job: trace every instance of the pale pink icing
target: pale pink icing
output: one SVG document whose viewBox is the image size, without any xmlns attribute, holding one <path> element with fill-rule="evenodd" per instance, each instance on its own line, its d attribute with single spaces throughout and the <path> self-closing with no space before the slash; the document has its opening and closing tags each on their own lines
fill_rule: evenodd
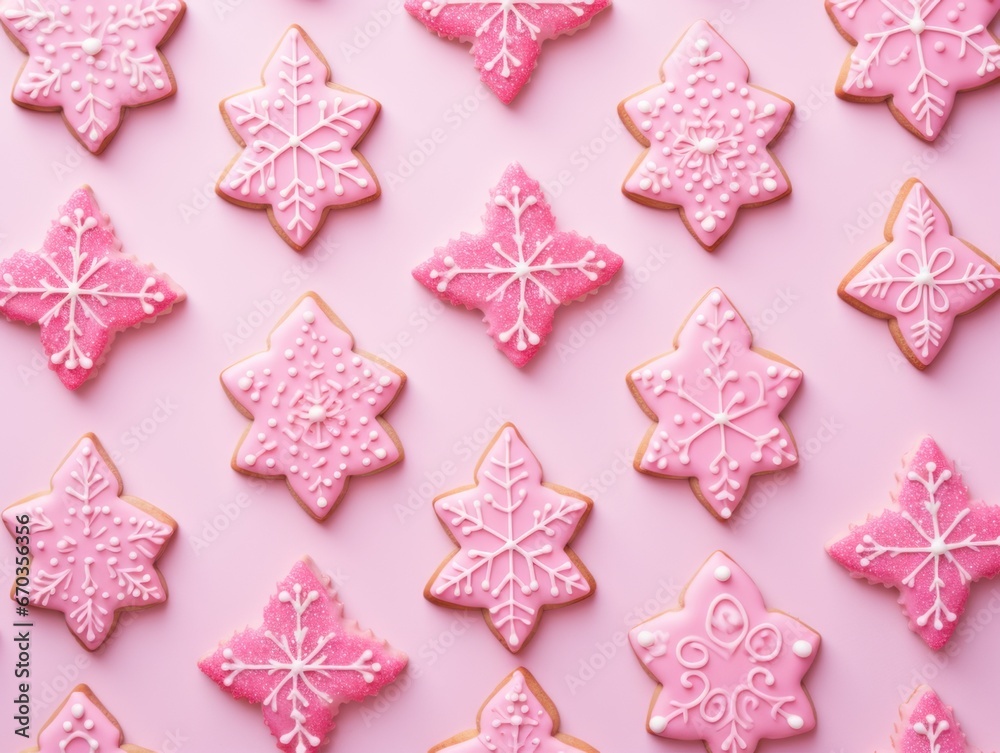
<svg viewBox="0 0 1000 753">
<path fill-rule="evenodd" d="M 120 610 L 147 607 L 166 601 L 166 587 L 154 564 L 177 528 L 173 520 L 157 509 L 135 498 L 122 497 L 121 485 L 102 448 L 90 434 L 81 439 L 53 475 L 50 491 L 8 507 L 1 517 L 12 536 L 18 537 L 20 526 L 28 526 L 32 563 L 29 596 L 32 606 L 62 612 L 75 637 L 89 650 L 96 650 L 110 635 Z M 28 522 L 17 521 L 22 515 Z"/>
<path fill-rule="evenodd" d="M 903 340 L 900 347 L 908 357 L 926 366 L 937 357 L 951 333 L 956 317 L 982 304 L 1000 289 L 1000 265 L 952 235 L 947 215 L 921 182 L 912 179 L 902 190 L 897 203 L 898 211 L 894 221 L 886 225 L 887 245 L 872 252 L 861 270 L 848 276 L 842 284 L 843 295 L 894 320 L 893 329 Z"/>
<path fill-rule="evenodd" d="M 535 630 L 544 608 L 573 603 L 592 594 L 591 578 L 567 548 L 588 514 L 592 501 L 568 490 L 543 484 L 540 464 L 512 425 L 504 426 L 487 448 L 475 473 L 476 485 L 451 492 L 435 500 L 434 510 L 460 548 L 438 571 L 425 592 L 434 601 L 457 607 L 481 608 L 497 636 L 512 653 L 520 650 Z"/>
<path fill-rule="evenodd" d="M 794 442 L 780 415 L 801 384 L 802 374 L 795 366 L 753 350 L 751 331 L 721 290 L 713 289 L 699 302 L 675 339 L 675 349 L 632 370 L 627 380 L 638 402 L 657 422 L 646 435 L 636 455 L 636 467 L 641 471 L 670 478 L 690 478 L 696 495 L 718 516 L 728 520 L 742 500 L 752 475 L 784 469 L 798 462 Z"/>
<path fill-rule="evenodd" d="M 340 321 L 329 318 L 324 302 L 309 292 L 297 302 L 268 338 L 268 349 L 227 368 L 220 378 L 229 395 L 253 421 L 234 454 L 233 463 L 239 470 L 262 476 L 285 477 L 291 493 L 317 520 L 326 518 L 345 494 L 351 477 L 381 471 L 402 459 L 402 447 L 381 414 L 392 404 L 405 380 L 405 375 L 384 361 L 355 350 L 353 338 Z"/>
<path fill-rule="evenodd" d="M 911 0 L 827 0 L 826 6 L 833 19 L 855 46 L 838 80 L 838 92 L 850 99 L 882 99 L 890 97 L 894 115 L 926 140 L 932 141 L 940 134 L 952 111 L 958 92 L 988 84 L 1000 78 L 1000 45 L 987 28 L 1000 9 L 993 0 L 937 0 L 930 2 Z"/>
<path fill-rule="evenodd" d="M 801 681 L 815 659 L 821 637 L 804 624 L 783 613 L 767 610 L 759 590 L 744 570 L 722 552 L 715 552 L 697 573 L 683 594 L 682 608 L 662 614 L 631 629 L 629 636 L 634 652 L 661 687 L 648 713 L 648 731 L 670 739 L 703 740 L 709 753 L 741 750 L 752 753 L 760 740 L 792 737 L 812 730 L 816 723 L 814 711 Z"/>
<path fill-rule="evenodd" d="M 703 246 L 712 250 L 731 229 L 741 206 L 764 204 L 780 199 L 790 192 L 790 185 L 780 165 L 767 147 L 779 135 L 794 110 L 791 101 L 748 84 L 750 70 L 733 48 L 705 21 L 699 21 L 689 28 L 661 67 L 661 84 L 648 88 L 621 103 L 619 110 L 624 120 L 642 144 L 649 147 L 627 176 L 623 189 L 628 197 L 663 208 L 680 208 L 687 227 Z"/>
<path fill-rule="evenodd" d="M 42 249 L 36 253 L 21 251 L 0 262 L 0 311 L 7 319 L 41 326 L 42 345 L 49 359 L 49 365 L 67 388 L 75 390 L 96 373 L 116 333 L 155 320 L 185 298 L 184 292 L 166 275 L 121 253 L 121 245 L 106 214 L 102 214 L 89 188 L 80 188 L 72 194 L 46 237 Z"/>
<path fill-rule="evenodd" d="M 611 0 L 406 0 L 405 6 L 409 13 L 438 35 L 470 44 L 481 79 L 505 104 L 509 104 L 530 78 L 540 53 L 542 42 L 577 30 L 588 25 L 594 16 L 611 4 Z"/>
<path fill-rule="evenodd" d="M 86 685 L 80 685 L 72 691 L 55 714 L 39 732 L 37 747 L 23 753 L 73 753 L 77 751 L 89 753 L 150 753 L 134 746 L 123 746 L 123 735 L 115 720 L 92 695 L 92 691 Z"/>
<path fill-rule="evenodd" d="M 359 702 L 378 693 L 405 669 L 408 657 L 343 617 L 343 608 L 326 577 L 319 574 L 309 558 L 297 562 L 266 605 L 262 626 L 245 629 L 220 645 L 216 651 L 199 662 L 199 669 L 235 698 L 261 705 L 264 719 L 280 750 L 290 753 L 309 753 L 317 749 L 333 728 L 340 705 L 349 701 Z"/>
<path fill-rule="evenodd" d="M 228 126 L 245 146 L 218 182 L 218 192 L 225 198 L 257 208 L 266 208 L 280 237 L 297 250 L 304 248 L 321 228 L 330 209 L 355 206 L 376 199 L 380 191 L 378 181 L 356 147 L 369 130 L 380 111 L 379 103 L 367 96 L 331 83 L 331 71 L 325 59 L 300 26 L 290 26 L 263 71 L 263 86 L 234 96 L 222 103 Z"/>
<path fill-rule="evenodd" d="M 831 556 L 854 576 L 898 589 L 899 601 L 912 629 L 933 649 L 941 649 L 953 633 L 964 610 L 972 581 L 1000 575 L 1000 507 L 970 500 L 968 491 L 951 462 L 928 436 L 904 463 L 905 469 L 892 507 L 852 528 L 847 536 L 830 544 L 828 550 Z"/>
<path fill-rule="evenodd" d="M 497 347 L 517 366 L 523 366 L 536 355 L 552 328 L 556 310 L 595 291 L 609 282 L 623 264 L 622 258 L 606 247 L 572 232 L 556 231 L 554 217 L 537 181 L 530 179 L 518 163 L 512 163 L 492 192 L 484 220 L 485 231 L 478 235 L 463 234 L 443 248 L 436 249 L 432 257 L 413 270 L 413 276 L 441 298 L 453 304 L 481 310 Z"/>
<path fill-rule="evenodd" d="M 967 744 L 965 736 L 955 718 L 952 708 L 944 704 L 934 690 L 924 684 L 916 689 L 911 697 L 900 709 L 900 724 L 896 725 L 892 738 L 893 753 L 979 753 Z"/>
</svg>

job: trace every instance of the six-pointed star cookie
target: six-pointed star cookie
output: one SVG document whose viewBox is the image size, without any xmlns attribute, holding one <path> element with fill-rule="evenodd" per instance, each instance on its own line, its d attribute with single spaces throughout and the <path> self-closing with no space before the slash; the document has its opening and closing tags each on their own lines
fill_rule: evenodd
<svg viewBox="0 0 1000 753">
<path fill-rule="evenodd" d="M 154 564 L 177 528 L 175 521 L 166 514 L 142 500 L 122 495 L 122 482 L 113 463 L 94 435 L 87 434 L 78 442 L 53 475 L 50 490 L 13 504 L 2 512 L 4 524 L 19 543 L 27 540 L 32 562 L 28 593 L 31 606 L 62 612 L 74 636 L 87 650 L 97 650 L 111 634 L 122 611 L 140 609 L 162 603 L 167 600 L 167 588 Z"/>
<path fill-rule="evenodd" d="M 970 500 L 968 490 L 952 465 L 932 438 L 923 439 L 915 452 L 904 461 L 905 473 L 894 496 L 895 504 L 881 513 L 850 529 L 848 535 L 830 544 L 828 550 L 832 557 L 855 577 L 898 589 L 900 604 L 911 628 L 934 650 L 943 648 L 954 631 L 968 599 L 971 582 L 1000 575 L 1000 507 Z"/>
<path fill-rule="evenodd" d="M 899 722 L 895 725 L 891 739 L 893 753 L 980 753 L 967 743 L 966 738 L 955 718 L 952 708 L 944 704 L 935 691 L 927 685 L 920 685 L 914 691 L 909 699 L 899 708 Z"/>
<path fill-rule="evenodd" d="M 319 49 L 299 26 L 290 26 L 263 71 L 263 86 L 234 96 L 221 103 L 221 110 L 232 135 L 243 147 L 218 181 L 217 194 L 236 204 L 256 209 L 266 209 L 276 232 L 293 248 L 301 251 L 319 232 L 330 209 L 344 209 L 372 201 L 380 196 L 380 187 L 372 169 L 356 147 L 369 130 L 381 110 L 378 102 L 364 95 L 333 83 L 329 66 Z"/>
<path fill-rule="evenodd" d="M 981 306 L 1000 289 L 1000 265 L 970 244 L 953 236 L 948 216 L 922 183 L 913 178 L 904 185 L 888 218 L 885 229 L 886 244 L 871 251 L 843 280 L 838 291 L 841 298 L 865 313 L 889 320 L 890 329 L 897 344 L 909 361 L 919 369 L 924 369 L 937 357 L 950 335 L 957 317 Z"/>
<path fill-rule="evenodd" d="M 807 732 L 815 728 L 815 712 L 801 681 L 816 657 L 821 637 L 809 627 L 784 613 L 768 610 L 757 587 L 744 570 L 722 552 L 715 552 L 696 574 L 682 596 L 680 609 L 665 612 L 631 629 L 629 636 L 632 647 L 646 670 L 659 684 L 648 714 L 647 730 L 669 739 L 703 740 L 708 753 L 753 752 L 760 740 L 786 738 Z"/>
</svg>

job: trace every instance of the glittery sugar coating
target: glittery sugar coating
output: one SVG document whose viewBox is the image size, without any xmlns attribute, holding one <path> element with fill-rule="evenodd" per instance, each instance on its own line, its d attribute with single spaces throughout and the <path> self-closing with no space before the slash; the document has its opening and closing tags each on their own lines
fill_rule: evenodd
<svg viewBox="0 0 1000 753">
<path fill-rule="evenodd" d="M 184 292 L 166 275 L 121 253 L 121 245 L 107 216 L 101 212 L 89 188 L 84 187 L 75 191 L 60 211 L 39 252 L 18 251 L 13 257 L 0 261 L 0 311 L 8 320 L 40 325 L 42 346 L 49 359 L 49 366 L 68 389 L 75 390 L 96 373 L 117 332 L 153 321 L 184 299 Z"/>
<path fill-rule="evenodd" d="M 439 36 L 471 44 L 481 79 L 505 104 L 509 104 L 528 81 L 535 67 L 544 41 L 574 32 L 588 25 L 595 15 L 611 5 L 611 0 L 406 0 L 406 10 Z"/>
<path fill-rule="evenodd" d="M 952 708 L 944 704 L 935 691 L 926 685 L 920 685 L 914 692 L 910 698 L 900 709 L 900 720 L 895 727 L 892 737 L 892 745 L 894 753 L 979 753 L 967 744 L 965 736 L 955 718 Z"/>
<path fill-rule="evenodd" d="M 477 235 L 464 234 L 435 251 L 434 256 L 413 270 L 414 277 L 443 300 L 482 311 L 496 345 L 516 366 L 522 367 L 535 356 L 552 328 L 556 310 L 595 291 L 609 282 L 621 267 L 624 260 L 605 246 L 572 232 L 560 232 L 555 229 L 555 219 L 537 181 L 531 179 L 516 162 L 508 167 L 497 186 L 492 190 L 484 221 L 484 233 Z"/>
<path fill-rule="evenodd" d="M 964 610 L 972 582 L 1000 575 L 1000 507 L 969 500 L 969 492 L 951 462 L 928 436 L 922 440 L 916 451 L 904 464 L 905 470 L 894 498 L 896 504 L 850 530 L 847 536 L 830 544 L 828 550 L 832 557 L 855 577 L 898 589 L 900 604 L 908 618 L 910 627 L 934 650 L 943 648 L 954 631 Z"/>
<path fill-rule="evenodd" d="M 235 698 L 261 705 L 266 724 L 277 741 L 277 747 L 286 753 L 313 753 L 333 729 L 340 705 L 349 701 L 359 702 L 378 693 L 396 678 L 408 663 L 405 655 L 343 617 L 343 609 L 328 579 L 317 571 L 312 561 L 306 558 L 296 563 L 265 608 L 263 626 L 239 631 L 199 664 L 199 669 Z"/>
</svg>

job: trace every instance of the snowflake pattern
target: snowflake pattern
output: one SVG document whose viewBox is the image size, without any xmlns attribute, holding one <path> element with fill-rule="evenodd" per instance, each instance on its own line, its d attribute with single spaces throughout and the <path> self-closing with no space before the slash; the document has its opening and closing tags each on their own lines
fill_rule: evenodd
<svg viewBox="0 0 1000 753">
<path fill-rule="evenodd" d="M 722 519 L 729 519 L 745 495 L 750 478 L 755 474 L 780 470 L 798 462 L 793 438 L 779 416 L 802 382 L 801 370 L 775 356 L 753 350 L 751 331 L 719 288 L 713 290 L 699 303 L 675 339 L 675 350 L 644 364 L 631 372 L 626 380 L 636 400 L 656 423 L 647 433 L 635 457 L 636 470 L 670 478 L 689 478 L 694 493 L 711 512 Z"/>
<path fill-rule="evenodd" d="M 642 91 L 619 104 L 620 117 L 639 142 L 646 148 L 626 179 L 622 190 L 630 199 L 659 208 L 680 208 L 686 226 L 704 248 L 711 250 L 718 246 L 732 227 L 740 207 L 760 206 L 779 199 L 790 193 L 790 185 L 779 163 L 767 148 L 778 137 L 791 116 L 793 105 L 789 100 L 749 85 L 749 70 L 733 48 L 705 21 L 694 23 L 661 66 L 661 83 Z"/>
<path fill-rule="evenodd" d="M 839 293 L 844 300 L 873 315 L 891 319 L 891 329 L 902 351 L 917 368 L 923 369 L 935 359 L 951 333 L 956 317 L 982 305 L 999 290 L 1000 268 L 995 261 L 965 242 L 953 236 L 947 215 L 922 183 L 912 179 L 902 189 L 886 228 L 888 244 L 871 252 L 842 282 Z"/>
<path fill-rule="evenodd" d="M 633 628 L 629 635 L 633 650 L 660 687 L 650 709 L 647 724 L 649 731 L 668 739 L 703 740 L 709 753 L 753 752 L 761 739 L 780 739 L 807 732 L 815 726 L 815 714 L 801 681 L 814 661 L 821 637 L 802 623 L 781 612 L 768 611 L 755 584 L 739 566 L 722 552 L 715 552 L 695 576 L 683 595 L 680 609 L 664 613 Z"/>
<path fill-rule="evenodd" d="M 153 753 L 143 748 L 123 744 L 123 734 L 114 717 L 86 685 L 78 685 L 72 690 L 52 717 L 39 730 L 37 747 L 23 753 L 67 753 L 78 750 L 86 750 L 92 753 Z"/>
<path fill-rule="evenodd" d="M 408 662 L 406 656 L 342 617 L 343 608 L 329 584 L 329 580 L 318 573 L 309 558 L 296 563 L 264 610 L 264 625 L 239 632 L 198 664 L 202 671 L 233 697 L 261 705 L 265 722 L 284 753 L 313 753 L 334 728 L 334 718 L 341 704 L 375 695 L 396 678 Z"/>
<path fill-rule="evenodd" d="M 8 320 L 40 325 L 43 347 L 49 359 L 49 365 L 67 388 L 74 390 L 95 374 L 115 335 L 120 331 L 153 321 L 184 299 L 184 292 L 167 276 L 120 253 L 120 244 L 106 215 L 102 214 L 89 188 L 82 188 L 73 193 L 38 253 L 20 252 L 0 263 L 0 310 Z"/>
<path fill-rule="evenodd" d="M 176 89 L 169 66 L 157 49 L 171 34 L 185 11 L 183 0 L 135 0 L 121 3 L 110 0 L 71 0 L 62 4 L 40 0 L 7 0 L 0 4 L 0 21 L 17 44 L 29 55 L 15 86 L 13 96 L 15 102 L 31 109 L 61 111 L 74 136 L 92 153 L 101 153 L 121 125 L 124 109 L 153 103 L 172 95 Z"/>
<path fill-rule="evenodd" d="M 217 185 L 218 194 L 231 202 L 252 208 L 266 208 L 276 231 L 292 247 L 301 251 L 319 232 L 329 210 L 356 206 L 377 199 L 381 189 L 371 168 L 356 148 L 380 112 L 380 103 L 366 96 L 332 83 L 329 65 L 307 34 L 298 25 L 290 27 L 263 71 L 263 87 L 224 100 L 222 109 L 230 130 L 244 150 L 232 161 Z"/>
<path fill-rule="evenodd" d="M 975 749 L 967 744 L 965 736 L 956 720 L 952 709 L 944 704 L 935 691 L 928 686 L 922 685 L 917 687 L 910 698 L 900 709 L 900 724 L 897 724 L 892 737 L 893 753 L 978 753 Z"/>
<path fill-rule="evenodd" d="M 511 652 L 518 652 L 534 632 L 544 609 L 574 603 L 592 594 L 595 587 L 592 577 L 568 546 L 590 512 L 591 500 L 567 489 L 543 483 L 540 464 L 511 424 L 503 426 L 484 454 L 475 473 L 476 485 L 454 491 L 434 500 L 435 512 L 459 548 L 442 564 L 424 591 L 428 599 L 445 606 L 482 609 L 495 634 Z"/>
<path fill-rule="evenodd" d="M 509 104 L 528 81 L 537 63 L 543 41 L 574 32 L 588 25 L 594 16 L 611 4 L 611 0 L 406 0 L 405 8 L 429 29 L 441 36 L 470 43 L 481 79 L 505 104 Z"/>
<path fill-rule="evenodd" d="M 893 114 L 908 130 L 931 142 L 939 136 L 952 111 L 957 92 L 983 86 L 1000 79 L 1000 45 L 987 27 L 999 11 L 993 0 L 827 0 L 827 10 L 846 39 L 855 46 L 841 72 L 837 87 L 837 94 L 845 99 L 865 102 L 889 100 Z"/>
<path fill-rule="evenodd" d="M 118 473 L 95 436 L 85 434 L 53 475 L 51 491 L 9 506 L 2 514 L 7 529 L 22 544 L 26 525 L 33 565 L 28 592 L 32 606 L 62 612 L 75 637 L 87 650 L 97 650 L 112 633 L 120 611 L 148 607 L 166 601 L 166 589 L 154 564 L 176 529 L 176 523 L 160 510 L 136 498 L 123 497 Z"/>
<path fill-rule="evenodd" d="M 580 740 L 558 733 L 558 719 L 551 701 L 532 675 L 526 669 L 518 668 L 505 679 L 480 709 L 477 730 L 454 736 L 452 740 L 432 748 L 430 753 L 596 753 L 595 749 Z"/>
<path fill-rule="evenodd" d="M 896 497 L 899 509 L 888 509 L 860 525 L 852 527 L 848 535 L 828 546 L 830 555 L 854 576 L 900 590 L 900 603 L 912 629 L 934 650 L 943 648 L 954 631 L 969 595 L 971 582 L 1000 575 L 1000 507 L 970 501 L 967 488 L 933 439 L 926 437 L 909 460 Z"/>
<path fill-rule="evenodd" d="M 608 283 L 622 265 L 622 259 L 604 246 L 574 233 L 555 231 L 555 219 L 538 183 L 527 176 L 519 164 L 514 163 L 507 168 L 499 184 L 492 192 L 485 219 L 485 233 L 475 236 L 463 234 L 413 271 L 414 278 L 452 304 L 481 309 L 497 346 L 516 366 L 523 366 L 535 356 L 552 328 L 556 310 L 561 306 L 582 298 Z"/>
<path fill-rule="evenodd" d="M 402 460 L 403 449 L 391 426 L 380 417 L 394 401 L 405 380 L 405 375 L 393 366 L 369 354 L 354 350 L 354 338 L 334 313 L 314 293 L 307 293 L 298 301 L 269 337 L 268 350 L 235 364 L 222 373 L 222 383 L 236 405 L 253 421 L 233 456 L 233 467 L 240 472 L 267 478 L 284 477 L 294 498 L 316 520 L 325 520 L 345 494 L 351 477 L 381 471 Z"/>
</svg>

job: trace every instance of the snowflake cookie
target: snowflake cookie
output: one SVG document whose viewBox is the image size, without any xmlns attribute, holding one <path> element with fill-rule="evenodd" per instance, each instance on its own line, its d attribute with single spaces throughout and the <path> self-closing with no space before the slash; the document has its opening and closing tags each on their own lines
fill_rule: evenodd
<svg viewBox="0 0 1000 753">
<path fill-rule="evenodd" d="M 76 751 L 92 753 L 153 753 L 147 749 L 123 743 L 123 733 L 117 721 L 87 685 L 78 685 L 70 693 L 57 710 L 42 727 L 38 734 L 36 747 L 23 751 L 23 753 L 76 753 Z"/>
<path fill-rule="evenodd" d="M 867 314 L 888 320 L 895 341 L 910 363 L 922 371 L 937 357 L 951 333 L 956 318 L 983 305 L 1000 289 L 1000 265 L 969 243 L 953 236 L 949 218 L 922 182 L 912 179 L 903 186 L 884 228 L 887 243 L 873 250 L 852 269 L 841 283 L 838 292 L 842 299 Z"/>
<path fill-rule="evenodd" d="M 41 250 L 35 254 L 21 250 L 8 259 L 0 260 L 0 311 L 7 320 L 40 325 L 42 345 L 48 357 L 49 366 L 68 389 L 75 390 L 96 374 L 118 332 L 154 321 L 184 299 L 185 293 L 166 275 L 121 253 L 121 245 L 107 215 L 101 212 L 90 189 L 84 186 L 73 193 L 47 235 Z"/>
<path fill-rule="evenodd" d="M 900 604 L 912 630 L 936 651 L 945 646 L 956 627 L 969 595 L 971 582 L 1000 575 L 1000 507 L 970 500 L 969 492 L 950 461 L 931 438 L 925 437 L 913 454 L 904 459 L 905 474 L 899 478 L 898 491 L 893 494 L 893 506 L 851 528 L 849 534 L 827 546 L 830 556 L 856 577 L 899 590 Z"/>
<path fill-rule="evenodd" d="M 708 753 L 753 752 L 761 739 L 781 739 L 805 733 L 816 727 L 815 713 L 802 681 L 816 657 L 821 637 L 806 625 L 782 612 L 768 610 L 758 589 L 747 573 L 723 552 L 716 551 L 688 584 L 677 610 L 667 611 L 635 627 L 628 633 L 631 646 L 647 671 L 659 684 L 648 714 L 647 731 L 672 740 L 703 740 Z"/>
<path fill-rule="evenodd" d="M 243 148 L 225 170 L 216 187 L 218 195 L 232 203 L 254 209 L 266 209 L 275 231 L 295 250 L 302 250 L 320 230 L 330 209 L 351 208 L 377 199 L 381 192 L 375 173 L 356 147 L 370 129 L 380 111 L 380 104 L 367 96 L 332 83 L 330 67 L 317 46 L 298 25 L 290 26 L 261 74 L 263 86 L 226 99 L 219 105 L 230 132 Z"/>
<path fill-rule="evenodd" d="M 28 56 L 13 90 L 12 101 L 28 109 L 60 112 L 75 138 L 92 153 L 101 154 L 121 126 L 125 109 L 155 103 L 174 94 L 177 88 L 169 65 L 158 49 L 170 37 L 185 12 L 184 0 L 66 0 L 61 3 L 42 0 L 1 0 L 0 21 L 10 37 Z"/>
<path fill-rule="evenodd" d="M 991 84 L 1000 78 L 1000 44 L 988 27 L 1000 8 L 994 0 L 826 0 L 827 11 L 840 32 L 855 47 L 842 67 L 836 88 L 837 95 L 846 100 L 866 103 L 887 101 L 894 117 L 908 130 L 924 140 L 933 141 L 939 136 L 952 111 L 957 93 Z"/>
<path fill-rule="evenodd" d="M 668 478 L 689 479 L 692 490 L 701 503 L 719 519 L 730 519 L 743 498 L 752 475 L 777 471 L 798 463 L 795 441 L 780 415 L 801 384 L 802 372 L 790 363 L 769 352 L 753 347 L 751 330 L 720 289 L 713 289 L 699 302 L 674 339 L 674 350 L 635 368 L 625 379 L 636 401 L 655 424 L 649 428 L 635 456 L 634 467 L 639 472 Z"/>
<path fill-rule="evenodd" d="M 532 675 L 525 668 L 518 668 L 505 678 L 481 707 L 477 717 L 477 729 L 457 734 L 432 748 L 429 753 L 597 753 L 594 748 L 580 740 L 558 732 L 559 716 L 554 704 Z"/>
<path fill-rule="evenodd" d="M 434 511 L 458 549 L 444 561 L 425 588 L 425 598 L 437 604 L 451 608 L 481 609 L 490 629 L 509 651 L 517 653 L 537 630 L 543 610 L 575 603 L 592 595 L 597 587 L 593 578 L 569 546 L 591 510 L 592 500 L 567 488 L 543 482 L 540 464 L 512 424 L 505 424 L 489 444 L 474 472 L 476 484 L 450 491 L 434 500 Z"/>
<path fill-rule="evenodd" d="M 112 634 L 121 611 L 142 609 L 167 601 L 167 588 L 155 564 L 177 527 L 174 519 L 141 499 L 122 495 L 122 481 L 110 458 L 94 434 L 84 435 L 52 476 L 50 490 L 15 503 L 3 511 L 3 521 L 18 547 L 18 553 L 31 556 L 30 581 L 26 589 L 19 586 L 13 594 L 15 598 L 27 595 L 32 606 L 62 612 L 75 638 L 89 651 L 97 650 Z"/>
<path fill-rule="evenodd" d="M 351 477 L 376 474 L 403 459 L 403 447 L 391 426 L 380 416 L 391 406 L 406 380 L 404 373 L 373 355 L 355 349 L 353 336 L 332 310 L 314 293 L 303 294 L 268 337 L 268 349 L 227 368 L 221 375 L 222 384 L 236 407 L 252 420 L 232 458 L 233 469 L 260 478 L 284 478 L 293 497 L 316 521 L 325 519 L 346 494 Z"/>
<path fill-rule="evenodd" d="M 980 753 L 967 743 L 965 736 L 955 718 L 952 708 L 944 704 L 934 690 L 925 684 L 917 687 L 909 699 L 900 707 L 900 717 L 895 726 L 891 739 L 893 753 Z"/>
<path fill-rule="evenodd" d="M 492 191 L 484 219 L 485 231 L 478 235 L 463 234 L 443 248 L 436 249 L 432 257 L 413 270 L 413 276 L 442 299 L 453 304 L 481 310 L 497 347 L 518 367 L 524 366 L 536 355 L 552 328 L 556 311 L 559 307 L 583 298 L 607 284 L 622 266 L 622 258 L 605 247 L 575 233 L 556 231 L 554 217 L 537 181 L 530 179 L 518 163 L 512 163 L 506 170 L 499 183 Z"/>
<path fill-rule="evenodd" d="M 240 631 L 199 663 L 200 670 L 236 699 L 261 705 L 265 722 L 277 742 L 277 747 L 286 753 L 313 753 L 335 728 L 334 718 L 343 702 L 359 702 L 380 692 L 385 686 L 394 681 L 407 664 L 407 657 L 353 622 L 343 619 L 343 608 L 325 575 L 320 574 L 309 557 L 297 562 L 265 607 L 263 626 Z"/>
<path fill-rule="evenodd" d="M 692 25 L 661 65 L 661 83 L 633 95 L 619 104 L 619 115 L 631 133 L 647 149 L 635 162 L 622 188 L 625 195 L 635 201 L 656 208 L 679 209 L 684 224 L 705 249 L 714 251 L 731 229 L 741 208 L 759 207 L 787 196 L 792 191 L 784 170 L 768 148 L 789 122 L 794 106 L 788 99 L 749 84 L 749 68 L 732 47 L 704 20 Z"/>
<path fill-rule="evenodd" d="M 566 34 L 571 34 L 589 25 L 594 16 L 612 4 L 610 0 L 406 0 L 405 9 L 438 36 L 470 44 L 481 79 L 505 104 L 509 104 L 531 77 L 541 51 L 542 42 Z"/>
</svg>

